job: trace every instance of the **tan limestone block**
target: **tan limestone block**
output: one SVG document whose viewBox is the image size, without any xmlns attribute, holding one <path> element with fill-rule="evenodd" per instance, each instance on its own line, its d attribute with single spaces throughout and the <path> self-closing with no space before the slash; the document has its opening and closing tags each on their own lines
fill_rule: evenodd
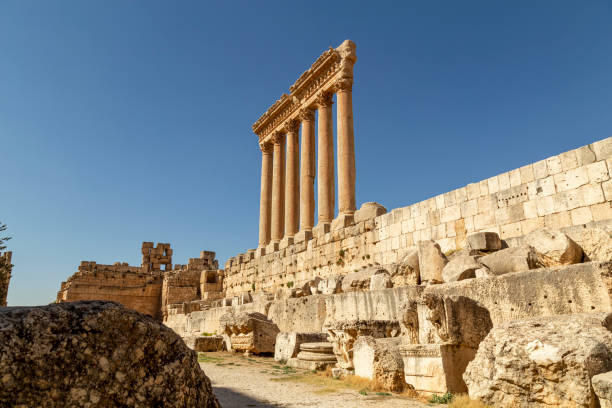
<svg viewBox="0 0 612 408">
<path fill-rule="evenodd" d="M 468 200 L 472 200 L 478 198 L 480 195 L 480 187 L 478 183 L 471 183 L 467 185 L 467 196 Z"/>
<path fill-rule="evenodd" d="M 572 151 L 565 152 L 559 155 L 561 162 L 562 167 L 564 171 L 570 170 L 575 168 L 578 167 L 578 162 L 577 158 L 576 153 L 574 150 L 570 150 Z"/>
<path fill-rule="evenodd" d="M 431 226 L 436 226 L 440 224 L 440 211 L 436 209 L 429 212 L 429 221 Z"/>
<path fill-rule="evenodd" d="M 497 205 L 497 200 L 494 195 L 485 195 L 487 196 L 480 197 L 478 200 L 478 213 L 482 214 L 483 213 L 489 213 L 493 212 L 498 208 Z"/>
<path fill-rule="evenodd" d="M 401 225 L 402 225 L 402 234 L 413 232 L 415 228 L 414 220 L 413 219 L 409 219 L 404 221 L 403 221 Z"/>
<path fill-rule="evenodd" d="M 460 206 L 458 205 L 454 205 L 452 206 L 451 206 L 441 210 L 440 219 L 441 222 L 447 222 L 455 220 L 461 218 L 461 213 Z"/>
<path fill-rule="evenodd" d="M 575 189 L 589 182 L 589 178 L 586 167 L 580 167 L 563 172 L 555 175 L 554 180 L 557 192 L 561 192 Z"/>
<path fill-rule="evenodd" d="M 460 204 L 462 202 L 467 200 L 467 188 L 465 187 L 461 187 L 463 188 L 456 189 L 455 192 L 456 200 L 456 204 Z"/>
<path fill-rule="evenodd" d="M 575 150 L 578 162 L 578 165 L 581 166 L 587 165 L 596 161 L 596 158 L 594 153 L 590 148 L 589 146 L 583 146 Z"/>
<path fill-rule="evenodd" d="M 470 216 L 471 217 L 464 217 L 466 233 L 467 232 L 473 232 L 475 231 L 474 222 L 474 217 Z"/>
<path fill-rule="evenodd" d="M 514 223 L 508 224 L 501 226 L 501 236 L 503 239 L 515 237 L 523 235 L 521 226 L 521 222 L 518 222 Z"/>
<path fill-rule="evenodd" d="M 523 204 L 523 208 L 524 214 L 527 219 L 537 218 L 538 217 L 537 204 L 536 200 L 531 200 L 521 203 Z"/>
<path fill-rule="evenodd" d="M 605 202 L 606 203 L 596 204 L 590 207 L 594 222 L 595 221 L 600 221 L 605 220 L 612 219 L 612 210 L 611 203 Z"/>
<path fill-rule="evenodd" d="M 528 197 L 531 199 L 537 197 L 544 197 L 552 195 L 556 193 L 555 183 L 553 175 L 543 179 L 536 180 L 533 182 L 527 184 Z"/>
<path fill-rule="evenodd" d="M 522 203 L 511 206 L 497 209 L 495 212 L 495 220 L 498 225 L 502 225 L 510 223 L 515 223 L 520 221 L 526 218 L 524 214 L 523 207 Z"/>
<path fill-rule="evenodd" d="M 455 204 L 456 203 L 456 199 L 455 192 L 453 191 L 442 194 L 444 195 L 445 206 L 450 206 Z"/>
<path fill-rule="evenodd" d="M 535 177 L 534 176 L 533 166 L 531 165 L 527 165 L 520 168 L 521 184 L 526 184 L 530 182 L 534 181 Z"/>
<path fill-rule="evenodd" d="M 462 203 L 461 206 L 461 216 L 465 218 L 466 217 L 475 216 L 478 212 L 478 200 L 476 199 L 472 199 L 470 200 Z"/>
<path fill-rule="evenodd" d="M 573 225 L 577 225 L 584 224 L 591 222 L 593 219 L 591 211 L 589 207 L 582 207 L 574 209 L 570 212 Z"/>
<path fill-rule="evenodd" d="M 444 195 L 442 194 L 435 197 L 436 205 L 436 209 L 441 209 L 445 207 L 445 202 Z"/>
<path fill-rule="evenodd" d="M 497 176 L 498 180 L 499 187 L 499 191 L 502 191 L 507 189 L 511 187 L 509 173 L 506 172 L 501 174 Z"/>
<path fill-rule="evenodd" d="M 483 180 L 479 182 L 479 185 L 480 197 L 487 196 L 489 193 L 488 184 L 487 180 Z"/>
<path fill-rule="evenodd" d="M 536 198 L 536 203 L 538 212 L 538 216 L 545 216 L 553 213 L 554 211 L 554 202 L 553 197 L 549 196 L 545 196 L 547 197 L 540 197 Z"/>
<path fill-rule="evenodd" d="M 601 186 L 605 196 L 605 199 L 608 201 L 612 201 L 612 179 L 602 183 Z"/>
<path fill-rule="evenodd" d="M 594 143 L 590 145 L 591 148 L 595 154 L 597 160 L 603 160 L 612 157 L 612 136 L 602 140 Z"/>
<path fill-rule="evenodd" d="M 597 183 L 605 181 L 610 178 L 608 171 L 608 167 L 605 161 L 597 161 L 599 162 L 592 163 L 586 166 L 587 171 L 589 180 L 592 183 Z"/>
<path fill-rule="evenodd" d="M 430 227 L 429 218 L 427 214 L 417 216 L 414 220 L 415 225 L 415 229 L 422 229 Z"/>
<path fill-rule="evenodd" d="M 511 170 L 509 173 L 510 187 L 515 187 L 521 184 L 521 177 L 519 168 L 514 170 Z"/>
<path fill-rule="evenodd" d="M 563 171 L 560 158 L 559 156 L 554 156 L 547 159 L 546 160 L 548 172 L 549 175 L 554 175 Z"/>
<path fill-rule="evenodd" d="M 537 162 L 532 165 L 533 169 L 534 180 L 546 178 L 549 174 L 548 173 L 547 162 L 546 160 L 542 160 Z"/>
<path fill-rule="evenodd" d="M 455 222 L 450 222 L 446 223 L 446 235 L 450 238 L 455 237 L 456 235 L 455 226 Z"/>
<path fill-rule="evenodd" d="M 587 206 L 600 203 L 605 201 L 603 190 L 599 184 L 589 184 L 580 188 L 579 191 L 580 202 L 581 206 Z"/>
<path fill-rule="evenodd" d="M 523 234 L 527 234 L 533 231 L 544 227 L 544 222 L 545 218 L 543 217 L 538 217 L 536 218 L 532 218 L 521 221 L 521 230 Z"/>
</svg>

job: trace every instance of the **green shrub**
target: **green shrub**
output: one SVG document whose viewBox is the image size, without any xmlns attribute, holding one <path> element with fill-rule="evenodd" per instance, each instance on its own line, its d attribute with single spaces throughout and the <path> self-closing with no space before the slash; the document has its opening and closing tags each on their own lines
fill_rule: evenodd
<svg viewBox="0 0 612 408">
<path fill-rule="evenodd" d="M 453 399 L 453 395 L 448 392 L 442 395 L 433 394 L 429 400 L 427 402 L 441 404 L 446 404 L 450 403 Z"/>
</svg>

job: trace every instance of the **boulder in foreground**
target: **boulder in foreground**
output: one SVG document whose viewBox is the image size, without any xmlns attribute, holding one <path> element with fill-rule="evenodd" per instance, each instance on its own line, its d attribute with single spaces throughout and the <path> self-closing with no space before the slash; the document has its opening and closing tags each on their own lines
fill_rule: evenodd
<svg viewBox="0 0 612 408">
<path fill-rule="evenodd" d="M 0 309 L 0 396 L 0 406 L 64 406 L 77 407 L 104 406 L 149 407 L 153 406 L 176 407 L 219 407 L 209 380 L 199 366 L 196 353 L 189 349 L 177 334 L 152 318 L 126 308 L 114 302 L 96 301 L 82 301 L 37 307 L 12 307 Z"/>
<path fill-rule="evenodd" d="M 612 334 L 609 329 L 612 325 L 612 315 L 603 313 L 590 314 L 561 315 L 512 321 L 493 328 L 478 349 L 475 359 L 468 365 L 464 378 L 469 390 L 470 398 L 479 399 L 492 406 L 523 407 L 576 406 L 583 407 L 597 407 L 597 398 L 591 386 L 591 376 L 612 370 Z"/>
</svg>

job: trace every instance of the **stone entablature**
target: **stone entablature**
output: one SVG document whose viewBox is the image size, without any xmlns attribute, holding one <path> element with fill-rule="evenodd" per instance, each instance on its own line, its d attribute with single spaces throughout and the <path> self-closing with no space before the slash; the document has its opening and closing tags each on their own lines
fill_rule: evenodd
<svg viewBox="0 0 612 408">
<path fill-rule="evenodd" d="M 225 288 L 227 296 L 235 296 L 252 290 L 252 286 L 273 293 L 279 288 L 288 284 L 297 288 L 317 276 L 322 278 L 350 272 L 368 265 L 390 265 L 400 260 L 405 250 L 420 240 L 434 239 L 445 252 L 465 247 L 466 235 L 474 232 L 489 231 L 498 233 L 505 240 L 521 236 L 542 227 L 558 229 L 612 219 L 612 138 L 608 138 L 519 168 L 385 214 L 366 212 L 367 216 L 360 216 L 361 210 L 357 211 L 353 224 L 343 228 L 335 228 L 328 232 L 321 231 L 310 240 L 298 241 L 273 253 L 262 255 L 251 250 L 227 261 L 225 271 Z"/>
</svg>

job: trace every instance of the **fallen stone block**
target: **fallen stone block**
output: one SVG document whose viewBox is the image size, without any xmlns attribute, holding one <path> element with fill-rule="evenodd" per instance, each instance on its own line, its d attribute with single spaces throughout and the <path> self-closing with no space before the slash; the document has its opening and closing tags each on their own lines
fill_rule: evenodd
<svg viewBox="0 0 612 408">
<path fill-rule="evenodd" d="M 609 329 L 612 325 L 612 315 L 605 313 L 589 314 L 561 315 L 512 321 L 493 328 L 480 346 L 474 360 L 469 364 L 463 377 L 468 387 L 470 398 L 482 400 L 486 404 L 495 406 L 538 407 L 561 406 L 571 406 L 594 407 L 597 399 L 591 387 L 591 376 L 612 370 L 612 334 Z"/>
<path fill-rule="evenodd" d="M 373 266 L 375 267 L 367 267 L 363 269 L 356 272 L 352 272 L 344 276 L 342 283 L 342 292 L 344 293 L 358 291 L 366 291 L 370 289 L 371 280 L 374 275 L 379 274 L 389 274 L 384 268 Z"/>
<path fill-rule="evenodd" d="M 541 266 L 548 267 L 552 266 L 573 264 L 581 262 L 583 254 L 582 249 L 571 239 L 565 234 L 559 231 L 546 228 L 531 231 L 524 239 L 524 243 L 534 248 L 538 253 Z"/>
<path fill-rule="evenodd" d="M 383 389 L 394 392 L 401 392 L 407 387 L 404 370 L 404 364 L 399 349 L 399 338 L 385 339 L 376 339 L 370 336 L 361 336 L 355 342 L 353 352 L 353 359 L 355 371 L 355 375 L 372 380 Z"/>
<path fill-rule="evenodd" d="M 410 247 L 402 257 L 397 264 L 395 264 L 391 274 L 391 280 L 394 287 L 413 285 L 417 285 L 421 283 L 420 274 L 418 249 L 415 247 Z"/>
<path fill-rule="evenodd" d="M 285 363 L 291 358 L 297 357 L 301 344 L 306 343 L 319 342 L 326 341 L 327 337 L 327 333 L 309 333 L 287 332 L 279 332 L 276 338 L 274 357 L 275 361 Z"/>
<path fill-rule="evenodd" d="M 434 240 L 430 240 L 426 241 L 420 241 L 417 243 L 419 263 L 420 277 L 421 283 L 432 284 L 443 283 L 443 279 L 442 272 L 444 267 L 448 262 L 447 258 L 442 252 L 439 245 Z"/>
<path fill-rule="evenodd" d="M 222 351 L 224 348 L 224 341 L 223 336 L 219 335 L 213 336 L 200 336 L 196 337 L 194 344 L 193 350 L 197 352 L 207 352 Z"/>
<path fill-rule="evenodd" d="M 2 381 L 0 396 L 1 406 L 40 407 L 64 406 L 77 407 L 98 406 L 102 407 L 129 406 L 200 407 L 215 408 L 220 406 L 213 393 L 210 381 L 199 366 L 196 353 L 188 348 L 178 335 L 158 321 L 113 302 L 99 301 L 81 301 L 36 307 L 9 307 L 0 309 L 0 377 Z"/>
<path fill-rule="evenodd" d="M 275 343 L 277 335 L 280 331 L 277 325 L 270 320 L 265 315 L 256 312 L 246 313 L 226 313 L 220 317 L 219 323 L 222 328 L 224 333 L 230 336 L 231 346 L 234 351 L 259 354 L 264 353 L 274 353 L 275 349 Z"/>
<path fill-rule="evenodd" d="M 393 287 L 390 274 L 386 272 L 384 273 L 379 273 L 372 276 L 370 282 L 370 286 L 369 291 L 377 290 L 381 290 Z"/>
<path fill-rule="evenodd" d="M 338 293 L 342 293 L 342 287 L 343 275 L 335 275 L 319 281 L 317 289 L 317 292 L 325 295 L 329 295 Z"/>
<path fill-rule="evenodd" d="M 612 260 L 612 230 L 601 228 L 586 228 L 582 233 L 582 237 L 581 246 L 588 260 L 593 261 L 608 261 Z"/>
<path fill-rule="evenodd" d="M 386 213 L 387 209 L 383 206 L 375 202 L 367 202 L 362 205 L 360 209 L 356 210 L 354 216 L 354 222 L 357 223 L 373 219 L 377 217 Z"/>
<path fill-rule="evenodd" d="M 467 244 L 469 248 L 473 250 L 484 251 L 496 251 L 502 249 L 502 243 L 500 238 L 498 234 L 494 232 L 479 232 L 477 233 L 471 234 L 466 237 Z"/>
<path fill-rule="evenodd" d="M 479 262 L 487 267 L 492 274 L 497 275 L 502 275 L 507 273 L 523 271 L 539 267 L 539 260 L 538 255 L 534 248 L 527 246 L 517 247 L 507 248 L 479 258 Z"/>
<path fill-rule="evenodd" d="M 476 276 L 475 272 L 483 266 L 478 262 L 476 257 L 467 255 L 455 257 L 443 268 L 442 275 L 445 282 L 453 282 L 477 277 Z"/>
<path fill-rule="evenodd" d="M 592 377 L 591 382 L 594 392 L 598 398 L 599 402 L 600 408 L 612 408 L 612 371 L 610 371 L 605 373 L 599 374 Z"/>
</svg>

